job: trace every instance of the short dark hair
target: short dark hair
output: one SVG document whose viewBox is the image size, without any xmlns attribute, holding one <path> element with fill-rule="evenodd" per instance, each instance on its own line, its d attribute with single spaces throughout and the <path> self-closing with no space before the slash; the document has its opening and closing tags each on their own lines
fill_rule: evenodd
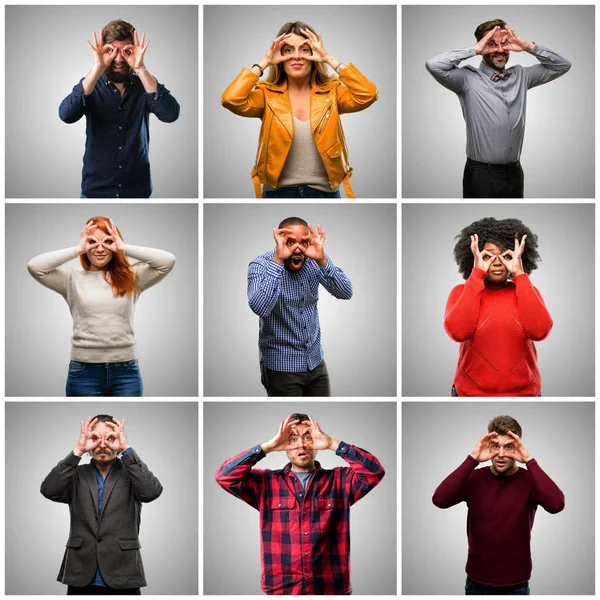
<svg viewBox="0 0 600 600">
<path fill-rule="evenodd" d="M 104 45 L 115 41 L 121 41 L 130 40 L 133 44 L 135 28 L 132 24 L 119 19 L 111 21 L 102 29 L 102 34 Z"/>
<path fill-rule="evenodd" d="M 309 417 L 307 414 L 301 413 L 293 413 L 290 417 L 290 421 L 299 420 L 300 422 L 309 421 Z"/>
<path fill-rule="evenodd" d="M 281 229 L 287 227 L 291 225 L 302 225 L 306 227 L 308 227 L 308 223 L 303 219 L 298 217 L 289 217 L 285 219 L 279 224 L 278 229 Z"/>
<path fill-rule="evenodd" d="M 515 234 L 521 242 L 523 235 L 527 235 L 524 250 L 521 258 L 524 272 L 529 274 L 537 268 L 537 262 L 541 259 L 537 250 L 538 246 L 538 237 L 518 219 L 512 218 L 498 220 L 492 217 L 488 217 L 474 222 L 463 229 L 460 234 L 456 236 L 457 242 L 454 248 L 454 254 L 455 260 L 459 267 L 459 271 L 465 280 L 470 276 L 473 266 L 474 258 L 470 248 L 471 240 L 471 235 L 477 234 L 479 239 L 479 250 L 482 251 L 486 242 L 492 243 L 502 250 L 513 250 Z"/>
<path fill-rule="evenodd" d="M 488 425 L 488 433 L 496 432 L 500 435 L 507 435 L 509 431 L 517 435 L 519 438 L 522 437 L 522 429 L 518 422 L 512 417 L 508 415 L 500 415 L 492 419 Z"/>
<path fill-rule="evenodd" d="M 100 422 L 109 422 L 114 423 L 113 418 L 111 415 L 105 414 L 100 414 L 95 416 L 92 420 L 97 419 L 99 423 Z"/>
<path fill-rule="evenodd" d="M 505 29 L 506 23 L 501 19 L 495 19 L 480 24 L 476 29 L 474 33 L 477 41 L 479 41 L 483 38 L 486 33 L 498 25 L 501 29 Z"/>
</svg>

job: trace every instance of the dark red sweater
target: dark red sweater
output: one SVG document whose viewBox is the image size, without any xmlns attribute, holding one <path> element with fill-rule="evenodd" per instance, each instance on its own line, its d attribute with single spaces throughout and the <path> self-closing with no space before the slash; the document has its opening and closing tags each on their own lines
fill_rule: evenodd
<svg viewBox="0 0 600 600">
<path fill-rule="evenodd" d="M 444 326 L 447 333 L 454 341 L 461 342 L 454 384 L 459 396 L 538 396 L 541 391 L 541 379 L 537 364 L 537 354 L 533 340 L 543 340 L 552 328 L 553 322 L 538 291 L 532 284 L 527 274 L 518 275 L 501 290 L 486 289 L 484 282 L 486 272 L 474 267 L 466 283 L 455 287 L 450 293 L 446 307 Z"/>
<path fill-rule="evenodd" d="M 529 581 L 532 568 L 530 541 L 535 514 L 538 504 L 551 514 L 563 511 L 565 503 L 563 493 L 541 468 L 534 458 L 527 462 L 527 469 L 520 468 L 514 475 L 499 477 L 494 475 L 489 467 L 474 470 L 479 463 L 470 456 L 437 487 L 432 499 L 438 508 L 447 508 L 464 501 L 468 504 L 467 529 L 469 547 L 466 572 L 471 579 L 484 585 L 499 586 L 511 586 Z"/>
</svg>

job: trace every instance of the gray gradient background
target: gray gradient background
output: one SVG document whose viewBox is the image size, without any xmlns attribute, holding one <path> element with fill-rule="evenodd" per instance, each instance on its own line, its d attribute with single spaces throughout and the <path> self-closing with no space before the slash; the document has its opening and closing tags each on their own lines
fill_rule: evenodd
<svg viewBox="0 0 600 600">
<path fill-rule="evenodd" d="M 108 413 L 119 419 L 126 418 L 125 431 L 130 444 L 161 482 L 164 490 L 158 499 L 143 506 L 140 534 L 141 550 L 148 586 L 141 589 L 143 594 L 198 594 L 198 403 L 83 402 L 39 403 L 7 402 L 5 410 L 6 440 L 6 538 L 5 542 L 6 594 L 49 595 L 66 594 L 66 586 L 56 581 L 69 531 L 69 512 L 68 505 L 49 501 L 40 494 L 40 485 L 50 470 L 74 448 L 79 438 L 80 421 L 97 414 Z M 89 456 L 85 455 L 80 464 L 89 463 Z"/>
<path fill-rule="evenodd" d="M 265 396 L 266 392 L 260 382 L 258 339 L 259 317 L 252 312 L 247 303 L 247 273 L 249 263 L 257 256 L 274 249 L 273 229 L 286 217 L 299 216 L 315 226 L 319 223 L 326 232 L 325 250 L 335 264 L 345 272 L 353 284 L 353 296 L 349 301 L 336 299 L 320 285 L 318 306 L 324 354 L 329 371 L 333 396 L 396 396 L 396 206 L 392 204 L 378 205 L 297 205 L 266 205 L 262 204 L 234 205 L 206 204 L 204 210 L 204 393 L 208 396 Z"/>
<path fill-rule="evenodd" d="M 396 198 L 396 6 L 238 6 L 204 6 L 204 196 L 210 198 L 246 198 L 255 196 L 250 175 L 255 159 L 260 127 L 260 119 L 240 117 L 221 107 L 221 95 L 244 66 L 248 68 L 263 57 L 283 24 L 301 19 L 322 35 L 325 48 L 335 57 L 347 64 L 352 63 L 379 89 L 379 99 L 365 111 L 341 116 L 349 153 L 350 164 L 355 170 L 350 182 L 358 198 Z"/>
<path fill-rule="evenodd" d="M 154 198 L 196 198 L 198 192 L 198 6 L 127 6 L 6 6 L 6 198 L 79 198 L 85 139 L 85 116 L 75 124 L 65 124 L 58 118 L 58 107 L 79 80 L 87 75 L 93 65 L 93 54 L 86 42 L 110 20 L 120 18 L 133 24 L 140 33 L 145 32 L 150 42 L 145 58 L 146 65 L 154 76 L 170 90 L 181 106 L 180 118 L 174 123 L 162 123 L 154 115 L 150 115 L 150 159 Z"/>
<path fill-rule="evenodd" d="M 553 516 L 540 507 L 536 513 L 531 545 L 533 568 L 530 583 L 532 594 L 558 594 L 571 595 L 594 594 L 595 531 L 595 507 L 594 403 L 504 402 L 468 402 L 420 403 L 404 402 L 402 410 L 402 500 L 403 594 L 464 594 L 465 572 L 468 546 L 466 532 L 467 507 L 465 503 L 443 510 L 434 506 L 431 500 L 435 488 L 463 462 L 481 437 L 486 434 L 489 421 L 499 414 L 511 414 L 523 428 L 523 443 L 530 453 L 565 494 L 566 504 L 564 511 Z M 431 566 L 435 564 L 435 577 L 431 576 Z"/>
<path fill-rule="evenodd" d="M 31 277 L 26 267 L 28 260 L 41 253 L 77 245 L 83 225 L 91 216 L 102 215 L 112 218 L 124 237 L 125 242 L 140 246 L 155 247 L 172 252 L 178 258 L 175 268 L 164 280 L 142 294 L 138 300 L 135 313 L 135 335 L 145 396 L 198 396 L 198 207 L 194 204 L 43 204 L 7 204 L 6 209 L 6 292 L 5 296 L 6 326 L 6 396 L 64 396 L 71 346 L 72 318 L 67 304 L 61 295 L 43 286 Z M 79 260 L 66 263 L 67 268 L 82 269 Z"/>
<path fill-rule="evenodd" d="M 261 594 L 260 583 L 261 568 L 259 514 L 255 509 L 224 491 L 215 481 L 215 473 L 224 461 L 253 446 L 271 439 L 276 432 L 282 419 L 293 412 L 305 412 L 317 419 L 323 430 L 333 437 L 367 450 L 377 457 L 387 471 L 381 483 L 350 508 L 351 552 L 351 579 L 354 594 L 396 594 L 396 517 L 397 511 L 396 448 L 396 402 L 280 402 L 244 403 L 204 402 L 204 594 Z M 284 452 L 267 454 L 258 464 L 259 469 L 281 469 L 288 461 Z M 324 469 L 349 465 L 330 451 L 320 451 L 317 458 Z"/>
<path fill-rule="evenodd" d="M 448 337 L 443 326 L 446 301 L 454 286 L 464 283 L 453 257 L 454 238 L 467 225 L 484 217 L 519 218 L 538 236 L 538 250 L 542 258 L 531 277 L 533 285 L 538 288 L 554 322 L 554 326 L 547 339 L 535 343 L 538 353 L 538 367 L 542 375 L 542 396 L 594 396 L 595 384 L 595 317 L 594 204 L 528 204 L 524 205 L 440 204 L 405 204 L 402 216 L 402 274 L 402 295 L 403 396 L 449 396 L 458 359 L 459 345 Z"/>
<path fill-rule="evenodd" d="M 501 17 L 523 37 L 552 49 L 572 62 L 571 70 L 559 79 L 529 91 L 526 128 L 521 159 L 525 175 L 525 197 L 547 198 L 562 197 L 593 198 L 595 185 L 594 112 L 594 6 L 511 6 L 501 5 L 479 6 L 441 6 L 404 6 L 402 12 L 403 34 L 403 102 L 402 129 L 403 169 L 402 195 L 407 198 L 462 197 L 462 176 L 466 159 L 466 128 L 458 97 L 435 81 L 425 68 L 425 60 L 443 52 L 473 46 L 476 42 L 473 32 L 479 23 Z M 536 58 L 525 52 L 511 54 L 508 65 L 521 64 L 525 66 L 539 64 Z M 460 63 L 478 66 L 482 59 L 478 56 Z"/>
</svg>

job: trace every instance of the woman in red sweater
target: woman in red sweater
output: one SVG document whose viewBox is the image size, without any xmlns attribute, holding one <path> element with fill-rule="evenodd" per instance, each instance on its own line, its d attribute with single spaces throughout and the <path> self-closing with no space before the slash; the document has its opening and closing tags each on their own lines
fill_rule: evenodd
<svg viewBox="0 0 600 600">
<path fill-rule="evenodd" d="M 457 286 L 451 291 L 446 306 L 444 327 L 450 337 L 460 343 L 459 360 L 452 387 L 452 396 L 541 396 L 541 379 L 537 364 L 537 354 L 534 342 L 545 339 L 554 324 L 539 292 L 532 284 L 528 275 L 538 267 L 537 237 L 519 219 L 506 219 L 484 218 L 463 229 L 454 248 L 455 259 L 466 283 Z"/>
</svg>

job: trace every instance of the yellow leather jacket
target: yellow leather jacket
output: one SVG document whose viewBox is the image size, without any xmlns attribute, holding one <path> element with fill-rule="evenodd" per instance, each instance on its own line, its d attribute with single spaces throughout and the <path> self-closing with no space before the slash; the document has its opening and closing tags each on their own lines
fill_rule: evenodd
<svg viewBox="0 0 600 600">
<path fill-rule="evenodd" d="M 245 67 L 222 95 L 222 105 L 239 116 L 262 118 L 262 123 L 255 165 L 251 173 L 257 198 L 262 197 L 260 184 L 269 184 L 276 189 L 279 178 L 292 143 L 294 132 L 293 116 L 287 88 L 287 79 L 280 86 L 259 80 L 259 76 Z M 313 86 L 310 101 L 310 122 L 316 146 L 324 163 L 332 188 L 337 188 L 343 182 L 348 197 L 355 198 L 348 180 L 354 170 L 349 165 L 347 148 L 339 114 L 364 110 L 378 98 L 377 88 L 350 63 L 339 75 L 321 86 Z"/>
</svg>

